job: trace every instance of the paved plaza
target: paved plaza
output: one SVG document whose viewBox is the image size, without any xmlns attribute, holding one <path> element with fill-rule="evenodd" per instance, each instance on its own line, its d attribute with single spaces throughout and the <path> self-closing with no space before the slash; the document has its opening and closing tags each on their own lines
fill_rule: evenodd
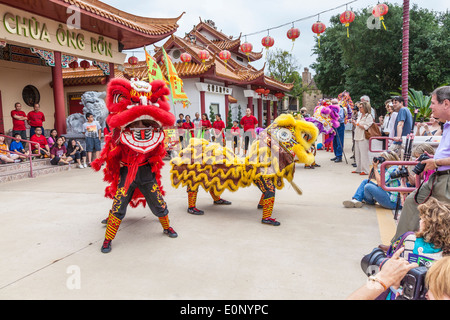
<svg viewBox="0 0 450 320">
<path fill-rule="evenodd" d="M 282 223 L 279 227 L 260 224 L 262 212 L 256 208 L 261 193 L 255 186 L 223 194 L 223 198 L 232 201 L 232 206 L 214 206 L 208 193 L 200 192 L 197 203 L 199 209 L 205 210 L 205 216 L 194 216 L 187 213 L 187 195 L 185 189 L 175 189 L 171 186 L 168 160 L 163 170 L 163 181 L 171 224 L 179 236 L 173 239 L 164 235 L 158 219 L 146 208 L 129 208 L 109 254 L 100 253 L 100 248 L 104 238 L 105 226 L 99 222 L 107 216 L 112 201 L 103 197 L 105 184 L 102 180 L 103 175 L 88 169 L 74 169 L 61 173 L 1 184 L 0 189 L 1 216 L 0 267 L 0 299 L 176 299 L 202 300 L 217 299 L 319 300 L 326 299 L 344 299 L 367 280 L 360 266 L 361 257 L 392 236 L 395 226 L 391 212 L 377 207 L 364 207 L 360 209 L 345 209 L 342 200 L 350 199 L 363 177 L 352 173 L 350 132 L 346 132 L 345 150 L 349 163 L 335 163 L 328 160 L 334 156 L 331 152 L 317 151 L 316 160 L 322 167 L 312 170 L 297 163 L 295 182 L 304 192 L 300 197 L 289 184 L 281 191 L 277 191 L 273 217 Z"/>
</svg>

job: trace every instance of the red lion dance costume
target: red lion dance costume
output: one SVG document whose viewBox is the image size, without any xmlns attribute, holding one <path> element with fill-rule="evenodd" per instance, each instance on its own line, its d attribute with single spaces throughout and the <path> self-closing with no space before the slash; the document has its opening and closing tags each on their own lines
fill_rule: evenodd
<svg viewBox="0 0 450 320">
<path fill-rule="evenodd" d="M 172 126 L 175 122 L 175 117 L 170 112 L 170 105 L 165 97 L 171 93 L 163 81 L 156 80 L 149 84 L 143 81 L 118 79 L 112 79 L 108 86 L 106 102 L 109 112 L 107 123 L 112 132 L 105 137 L 105 144 L 100 157 L 92 163 L 92 168 L 98 172 L 105 162 L 104 180 L 110 184 L 105 190 L 105 196 L 114 200 L 108 217 L 105 238 L 101 250 L 104 254 L 111 251 L 111 242 L 115 237 L 121 222 L 125 216 L 128 203 L 133 207 L 147 204 L 154 215 L 158 217 L 163 228 L 164 233 L 173 238 L 177 237 L 177 233 L 170 227 L 169 222 L 167 205 L 163 198 L 164 192 L 161 187 L 160 172 L 165 154 L 163 126 Z"/>
</svg>

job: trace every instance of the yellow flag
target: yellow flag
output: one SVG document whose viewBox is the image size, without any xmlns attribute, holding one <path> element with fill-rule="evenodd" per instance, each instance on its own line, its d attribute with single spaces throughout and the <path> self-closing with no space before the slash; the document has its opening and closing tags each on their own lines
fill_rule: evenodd
<svg viewBox="0 0 450 320">
<path fill-rule="evenodd" d="M 148 82 L 150 83 L 155 80 L 164 80 L 167 84 L 167 81 L 164 76 L 158 64 L 157 64 L 155 59 L 146 51 L 145 47 L 144 47 L 146 59 L 146 61 L 148 69 L 148 75 L 149 79 Z"/>
<path fill-rule="evenodd" d="M 172 99 L 173 103 L 182 103 L 185 109 L 190 103 L 188 98 L 186 94 L 183 89 L 183 83 L 182 79 L 178 76 L 177 72 L 173 64 L 167 54 L 164 48 L 162 48 L 164 61 L 166 66 L 167 74 L 169 85 L 171 91 Z"/>
</svg>

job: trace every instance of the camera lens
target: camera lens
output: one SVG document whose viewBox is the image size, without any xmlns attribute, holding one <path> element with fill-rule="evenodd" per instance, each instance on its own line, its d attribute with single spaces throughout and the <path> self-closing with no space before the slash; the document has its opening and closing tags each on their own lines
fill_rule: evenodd
<svg viewBox="0 0 450 320">
<path fill-rule="evenodd" d="M 371 253 L 370 253 L 362 258 L 361 263 L 361 267 L 364 273 L 366 273 L 368 277 L 369 276 L 375 274 L 375 270 L 378 270 L 378 268 L 374 268 L 380 266 L 382 262 L 386 259 L 386 255 L 383 250 L 382 250 L 378 248 L 374 248 Z"/>
</svg>

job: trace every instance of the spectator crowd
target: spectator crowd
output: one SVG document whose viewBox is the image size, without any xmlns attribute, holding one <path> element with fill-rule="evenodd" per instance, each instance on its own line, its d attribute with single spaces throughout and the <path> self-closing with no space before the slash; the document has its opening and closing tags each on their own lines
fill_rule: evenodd
<svg viewBox="0 0 450 320">
<path fill-rule="evenodd" d="M 380 244 L 379 249 L 383 250 L 389 260 L 377 275 L 370 278 L 371 286 L 365 285 L 350 295 L 349 299 L 375 299 L 384 294 L 383 299 L 392 299 L 401 295 L 400 280 L 412 269 L 421 265 L 421 261 L 433 262 L 439 260 L 427 275 L 426 282 L 429 291 L 428 298 L 450 299 L 450 263 L 450 244 L 450 86 L 444 86 L 432 92 L 431 107 L 432 113 L 427 121 L 417 122 L 402 97 L 397 96 L 384 102 L 384 113 L 377 118 L 368 96 L 363 96 L 354 106 L 350 116 L 334 98 L 331 102 L 340 106 L 339 123 L 333 143 L 334 163 L 342 163 L 345 125 L 351 122 L 352 129 L 353 173 L 365 177 L 355 188 L 355 194 L 349 199 L 342 202 L 345 208 L 360 208 L 366 205 L 373 206 L 377 204 L 390 210 L 401 210 L 396 232 L 389 245 Z M 44 129 L 45 117 L 37 103 L 27 115 L 19 102 L 10 113 L 13 120 L 12 138 L 9 144 L 4 136 L 0 135 L 0 162 L 7 163 L 26 161 L 31 156 L 50 159 L 51 165 L 66 165 L 75 162 L 79 168 L 85 168 L 98 156 L 101 149 L 101 127 L 92 114 L 87 114 L 84 129 L 86 148 L 78 141 L 72 138 L 68 141 L 53 128 L 46 137 Z M 219 113 L 211 120 L 207 114 L 196 113 L 195 118 L 179 113 L 176 124 L 180 146 L 186 147 L 192 137 L 201 138 L 226 146 L 228 139 L 236 155 L 246 156 L 249 148 L 258 135 L 258 121 L 249 107 L 242 118 L 233 122 L 231 129 L 226 135 L 226 125 Z M 366 133 L 374 123 L 379 127 L 383 150 L 378 157 L 370 158 L 369 146 L 370 140 Z M 437 149 L 428 143 L 417 144 L 413 149 L 408 147 L 407 140 L 413 137 L 441 137 Z M 419 162 L 412 170 L 394 163 L 402 160 Z M 415 191 L 409 193 L 397 191 L 385 191 L 386 188 L 414 187 Z M 407 234 L 412 237 L 408 248 L 399 246 L 399 240 Z M 386 168 L 382 176 L 381 165 L 387 161 Z M 27 128 L 31 134 L 27 138 Z"/>
</svg>

